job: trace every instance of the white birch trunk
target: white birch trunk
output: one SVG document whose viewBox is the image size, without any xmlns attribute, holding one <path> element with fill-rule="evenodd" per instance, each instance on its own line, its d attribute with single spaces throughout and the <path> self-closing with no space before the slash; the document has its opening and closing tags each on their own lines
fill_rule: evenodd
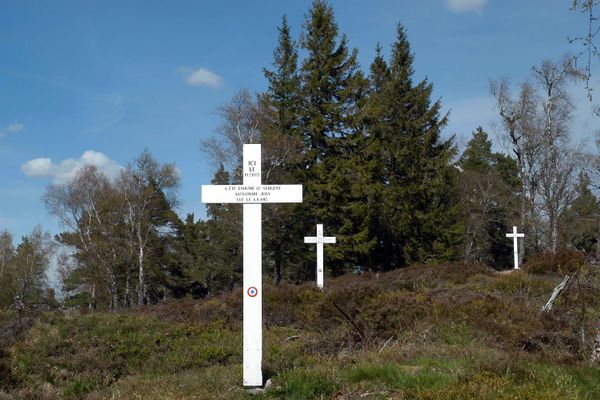
<svg viewBox="0 0 600 400">
<path fill-rule="evenodd" d="M 138 254 L 139 280 L 138 283 L 138 305 L 144 305 L 146 298 L 145 278 L 144 259 L 144 248 L 140 244 Z"/>
</svg>

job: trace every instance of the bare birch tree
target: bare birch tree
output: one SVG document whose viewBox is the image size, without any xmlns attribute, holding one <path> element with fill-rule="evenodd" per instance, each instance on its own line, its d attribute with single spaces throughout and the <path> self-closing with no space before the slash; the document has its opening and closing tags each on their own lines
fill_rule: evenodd
<svg viewBox="0 0 600 400">
<path fill-rule="evenodd" d="M 45 272 L 48 267 L 55 245 L 49 233 L 44 233 L 39 226 L 33 229 L 31 234 L 24 236 L 22 241 L 17 247 L 12 263 L 12 268 L 14 275 L 14 280 L 12 288 L 4 288 L 13 291 L 15 304 L 20 312 L 41 302 L 43 298 L 46 285 L 46 279 Z"/>
<path fill-rule="evenodd" d="M 514 99 L 511 93 L 509 80 L 505 79 L 490 82 L 491 95 L 495 98 L 506 141 L 517 160 L 521 185 L 521 225 L 531 233 L 527 236 L 533 239 L 535 248 L 547 247 L 555 253 L 558 246 L 558 222 L 575 195 L 575 179 L 578 168 L 577 161 L 577 152 L 570 146 L 570 126 L 573 110 L 573 105 L 567 93 L 568 83 L 581 77 L 581 73 L 574 67 L 573 57 L 565 57 L 558 63 L 545 61 L 538 67 L 533 68 L 535 84 L 526 82 L 521 85 L 519 95 Z"/>
<path fill-rule="evenodd" d="M 570 147 L 570 125 L 574 108 L 567 91 L 568 83 L 582 77 L 581 72 L 575 68 L 573 57 L 565 57 L 558 63 L 545 61 L 538 67 L 534 67 L 534 74 L 541 92 L 540 99 L 541 113 L 539 125 L 543 127 L 539 145 L 541 149 L 538 168 L 540 187 L 540 204 L 548 224 L 547 242 L 554 255 L 558 246 L 558 221 L 574 198 L 576 193 L 575 186 L 578 160 L 576 151 Z"/>
<path fill-rule="evenodd" d="M 179 185 L 179 177 L 174 164 L 159 165 L 148 151 L 144 151 L 136 160 L 122 171 L 116 182 L 118 189 L 124 200 L 125 210 L 124 216 L 126 225 L 133 238 L 137 259 L 138 276 L 137 299 L 138 306 L 147 303 L 146 261 L 148 244 L 153 235 L 158 235 L 161 228 L 166 225 L 166 217 L 165 213 L 177 206 L 177 192 Z"/>
<path fill-rule="evenodd" d="M 48 211 L 59 219 L 61 225 L 69 230 L 71 236 L 62 236 L 66 244 L 74 246 L 80 250 L 79 258 L 87 267 L 85 278 L 91 297 L 90 308 L 95 308 L 96 299 L 98 292 L 98 285 L 106 285 L 110 298 L 110 308 L 114 310 L 119 306 L 118 269 L 121 262 L 122 246 L 118 230 L 120 226 L 121 216 L 120 204 L 118 194 L 106 176 L 99 172 L 93 167 L 85 167 L 77 173 L 74 179 L 69 183 L 49 186 L 44 195 L 43 199 Z"/>
<path fill-rule="evenodd" d="M 521 225 L 532 233 L 529 237 L 533 238 L 535 244 L 537 236 L 535 220 L 536 210 L 535 199 L 538 188 L 538 181 L 536 165 L 539 155 L 539 139 L 538 131 L 533 128 L 532 120 L 535 115 L 535 109 L 536 101 L 534 88 L 527 81 L 520 86 L 518 95 L 514 97 L 510 88 L 510 82 L 507 78 L 490 81 L 490 91 L 495 100 L 504 133 L 502 137 L 517 162 L 519 180 L 521 185 L 520 202 L 520 211 Z M 521 263 L 523 258 L 524 246 L 520 246 L 519 251 L 519 262 Z"/>
<path fill-rule="evenodd" d="M 241 181 L 241 171 L 240 167 L 243 159 L 243 145 L 261 143 L 262 147 L 262 168 L 263 182 L 267 183 L 275 170 L 280 169 L 301 151 L 302 142 L 298 139 L 278 132 L 273 123 L 273 116 L 268 114 L 273 111 L 269 109 L 259 101 L 255 100 L 247 90 L 243 89 L 236 93 L 230 102 L 218 107 L 217 114 L 221 119 L 221 124 L 216 131 L 217 135 L 201 142 L 201 148 L 210 158 L 216 171 L 222 164 L 226 171 L 235 177 L 235 181 Z"/>
<path fill-rule="evenodd" d="M 216 169 L 219 165 L 223 165 L 228 172 L 234 176 L 236 181 L 241 181 L 241 174 L 240 167 L 243 157 L 243 145 L 247 144 L 260 143 L 260 120 L 258 106 L 248 91 L 244 89 L 237 92 L 233 97 L 231 101 L 217 108 L 216 113 L 221 119 L 221 124 L 217 129 L 217 135 L 205 140 L 201 141 L 201 148 L 210 158 Z"/>
</svg>

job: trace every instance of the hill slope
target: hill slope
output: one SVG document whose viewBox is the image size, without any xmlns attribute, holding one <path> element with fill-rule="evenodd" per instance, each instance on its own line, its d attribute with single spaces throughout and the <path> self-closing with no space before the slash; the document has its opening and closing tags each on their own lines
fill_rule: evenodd
<svg viewBox="0 0 600 400">
<path fill-rule="evenodd" d="M 588 342 L 580 332 L 592 332 L 594 319 L 600 312 L 600 299 L 582 285 L 574 292 L 560 298 L 551 313 L 539 312 L 561 277 L 520 272 L 501 274 L 476 263 L 429 266 L 417 266 L 379 275 L 346 276 L 327 280 L 324 292 L 316 291 L 312 284 L 265 287 L 265 338 L 264 373 L 274 384 L 258 397 L 294 399 L 330 398 L 347 399 L 600 399 L 600 368 L 587 364 Z M 205 300 L 172 302 L 116 314 L 102 313 L 69 316 L 58 313 L 41 315 L 31 329 L 6 352 L 10 369 L 0 370 L 5 387 L 0 398 L 47 399 L 232 399 L 257 398 L 241 388 L 241 289 Z"/>
</svg>

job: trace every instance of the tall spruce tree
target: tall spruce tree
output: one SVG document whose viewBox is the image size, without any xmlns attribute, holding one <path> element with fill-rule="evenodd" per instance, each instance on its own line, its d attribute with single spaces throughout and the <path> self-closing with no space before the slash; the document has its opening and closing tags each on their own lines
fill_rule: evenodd
<svg viewBox="0 0 600 400">
<path fill-rule="evenodd" d="M 382 190 L 379 217 L 380 233 L 377 257 L 384 269 L 400 267 L 412 262 L 426 262 L 438 259 L 454 258 L 459 230 L 456 219 L 457 211 L 454 184 L 456 173 L 451 163 L 454 150 L 452 139 L 446 140 L 441 139 L 441 130 L 447 122 L 447 116 L 440 116 L 441 101 L 431 102 L 432 84 L 425 80 L 413 85 L 413 56 L 404 28 L 399 24 L 397 28 L 397 39 L 393 47 L 387 74 L 380 59 L 374 61 L 372 83 L 370 135 L 374 141 L 381 141 L 375 150 L 382 163 L 375 178 L 381 180 Z"/>
<path fill-rule="evenodd" d="M 307 53 L 300 70 L 302 96 L 301 127 L 306 150 L 304 164 L 299 177 L 305 185 L 304 214 L 300 220 L 304 222 L 304 230 L 308 233 L 314 231 L 314 223 L 323 223 L 327 231 L 338 236 L 338 244 L 327 251 L 327 263 L 334 275 L 342 273 L 358 261 L 356 252 L 363 241 L 362 234 L 363 217 L 359 215 L 357 207 L 360 200 L 352 197 L 352 184 L 355 178 L 355 166 L 352 162 L 358 137 L 357 118 L 365 94 L 366 82 L 357 64 L 357 49 L 350 51 L 345 34 L 338 39 L 338 29 L 331 6 L 325 0 L 315 0 L 306 18 L 300 44 Z M 307 277 L 314 278 L 314 258 L 306 263 Z"/>
<path fill-rule="evenodd" d="M 272 71 L 265 69 L 264 73 L 269 85 L 265 99 L 267 104 L 273 111 L 275 118 L 274 122 L 279 132 L 286 135 L 295 136 L 299 135 L 299 123 L 301 98 L 300 95 L 300 79 L 297 68 L 298 56 L 296 45 L 291 36 L 291 32 L 287 22 L 287 17 L 283 15 L 281 27 L 278 28 L 279 34 L 278 41 L 278 45 L 272 54 L 274 58 Z"/>
<path fill-rule="evenodd" d="M 267 92 L 259 98 L 259 106 L 262 111 L 261 138 L 263 145 L 263 151 L 269 155 L 264 161 L 263 169 L 270 172 L 265 175 L 265 183 L 296 183 L 294 177 L 299 176 L 298 171 L 302 170 L 304 149 L 300 126 L 301 94 L 300 76 L 298 70 L 298 56 L 296 44 L 292 39 L 286 16 L 284 16 L 279 31 L 278 44 L 273 53 L 273 70 L 263 70 L 268 82 Z M 298 261 L 303 245 L 293 238 L 301 238 L 303 234 L 295 222 L 297 205 L 267 204 L 264 209 L 266 222 L 264 226 L 264 251 L 270 256 L 265 258 L 266 265 L 265 270 L 272 268 L 274 284 L 279 284 L 284 274 L 289 277 L 294 275 L 294 271 L 298 266 Z"/>
<path fill-rule="evenodd" d="M 301 46 L 308 53 L 301 66 L 302 89 L 304 110 L 302 115 L 305 141 L 308 149 L 308 168 L 323 163 L 328 158 L 341 155 L 347 148 L 347 141 L 335 140 L 347 138 L 354 133 L 354 118 L 357 112 L 357 106 L 364 93 L 364 79 L 358 67 L 356 48 L 350 51 L 345 34 L 337 42 L 338 29 L 331 6 L 325 0 L 315 0 L 304 24 L 304 29 L 301 40 Z"/>
<path fill-rule="evenodd" d="M 382 197 L 387 175 L 386 169 L 387 165 L 384 152 L 385 144 L 385 132 L 387 128 L 387 120 L 385 116 L 385 90 L 390 78 L 390 69 L 382 54 L 382 48 L 379 43 L 376 48 L 376 55 L 370 67 L 368 97 L 366 104 L 361 113 L 361 122 L 364 133 L 361 137 L 360 146 L 361 151 L 356 153 L 356 164 L 362 166 L 361 173 L 357 175 L 357 183 L 354 187 L 357 194 L 362 194 L 365 215 L 368 228 L 368 236 L 365 242 L 370 243 L 370 251 L 362 262 L 368 270 L 381 270 L 384 264 L 389 268 L 387 260 L 394 251 L 393 247 L 394 243 L 389 224 L 384 222 L 382 211 Z"/>
</svg>

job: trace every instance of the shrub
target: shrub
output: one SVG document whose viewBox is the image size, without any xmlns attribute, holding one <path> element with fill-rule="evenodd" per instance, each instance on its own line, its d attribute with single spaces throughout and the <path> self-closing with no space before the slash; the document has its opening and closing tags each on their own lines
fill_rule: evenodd
<svg viewBox="0 0 600 400">
<path fill-rule="evenodd" d="M 565 274 L 576 271 L 585 263 L 585 257 L 583 253 L 578 251 L 561 249 L 554 254 L 551 252 L 544 252 L 535 254 L 532 258 L 525 263 L 522 268 L 526 271 L 533 274 Z"/>
</svg>

